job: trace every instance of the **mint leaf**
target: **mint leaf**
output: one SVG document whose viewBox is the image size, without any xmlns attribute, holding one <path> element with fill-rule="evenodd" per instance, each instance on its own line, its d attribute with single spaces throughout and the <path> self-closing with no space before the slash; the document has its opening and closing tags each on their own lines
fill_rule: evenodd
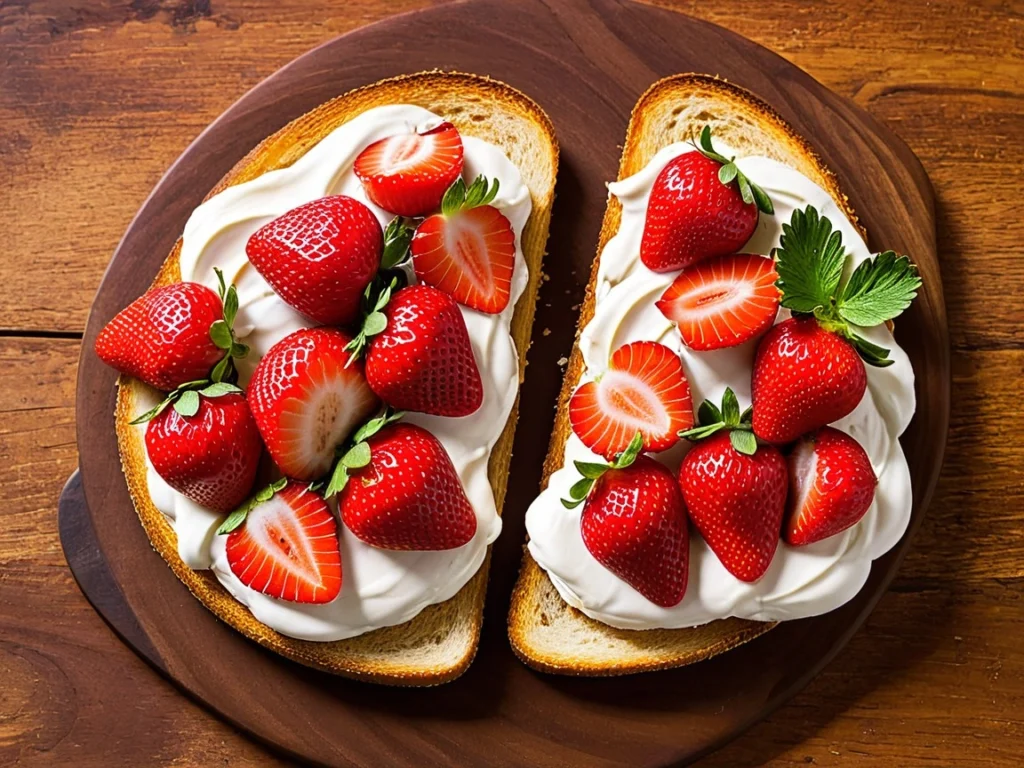
<svg viewBox="0 0 1024 768">
<path fill-rule="evenodd" d="M 781 305 L 796 312 L 813 313 L 815 309 L 830 306 L 841 280 L 846 257 L 839 231 L 833 231 L 831 223 L 826 217 L 820 217 L 814 206 L 809 206 L 803 211 L 795 210 L 788 224 L 783 224 L 783 233 L 779 247 L 776 252 L 776 270 L 779 276 L 776 285 L 782 293 Z"/>
<path fill-rule="evenodd" d="M 894 251 L 886 251 L 860 263 L 837 297 L 837 310 L 839 315 L 848 322 L 858 326 L 867 327 L 878 325 L 899 315 L 910 305 L 922 283 L 921 279 L 914 264 L 905 256 L 898 256 Z"/>
</svg>

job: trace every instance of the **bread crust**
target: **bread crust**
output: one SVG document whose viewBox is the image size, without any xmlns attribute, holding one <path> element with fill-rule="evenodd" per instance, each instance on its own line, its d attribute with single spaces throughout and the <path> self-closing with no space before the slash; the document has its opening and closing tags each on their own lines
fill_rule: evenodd
<svg viewBox="0 0 1024 768">
<path fill-rule="evenodd" d="M 478 572 L 455 596 L 443 603 L 430 606 L 408 622 L 341 641 L 313 642 L 288 638 L 256 620 L 247 608 L 230 596 L 209 571 L 192 571 L 178 556 L 175 531 L 153 503 L 147 488 L 143 438 L 129 422 L 148 386 L 125 376 L 119 377 L 115 421 L 122 466 L 133 502 L 150 542 L 192 594 L 225 623 L 265 647 L 302 664 L 331 673 L 388 685 L 427 686 L 449 682 L 466 671 L 476 652 L 480 634 L 490 551 Z M 299 117 L 259 144 L 235 165 L 205 197 L 273 170 L 290 166 L 334 129 L 372 107 L 400 103 L 422 106 L 453 122 L 463 135 L 476 136 L 501 146 L 519 167 L 532 198 L 532 211 L 521 237 L 522 251 L 530 272 L 528 285 L 515 310 L 510 328 L 519 354 L 519 380 L 523 380 L 553 201 L 559 151 L 552 124 L 542 109 L 525 95 L 502 82 L 470 74 L 434 71 L 394 77 L 348 92 Z M 518 398 L 491 455 L 488 471 L 499 515 L 503 506 L 518 410 Z M 180 281 L 180 237 L 154 281 L 154 286 Z"/>
<path fill-rule="evenodd" d="M 545 572 L 524 548 L 523 562 L 512 597 L 508 621 L 510 643 L 517 656 L 530 667 L 549 673 L 582 676 L 612 676 L 673 668 L 701 661 L 740 645 L 772 629 L 776 624 L 731 618 L 715 621 L 701 627 L 681 629 L 621 630 L 590 618 L 561 599 Z M 836 177 L 807 142 L 775 110 L 748 91 L 719 78 L 694 73 L 672 76 L 656 82 L 640 97 L 632 112 L 618 172 L 619 181 L 642 170 L 660 149 L 679 140 L 695 140 L 702 125 L 711 125 L 716 137 L 747 154 L 762 154 L 790 165 L 826 190 L 862 235 L 866 235 Z M 593 317 L 596 303 L 595 292 L 600 255 L 620 226 L 622 205 L 610 195 L 577 328 L 576 342 L 571 353 L 561 388 L 551 441 L 543 469 L 542 489 L 551 475 L 563 466 L 565 444 L 571 432 L 568 403 L 585 368 L 578 336 Z"/>
</svg>

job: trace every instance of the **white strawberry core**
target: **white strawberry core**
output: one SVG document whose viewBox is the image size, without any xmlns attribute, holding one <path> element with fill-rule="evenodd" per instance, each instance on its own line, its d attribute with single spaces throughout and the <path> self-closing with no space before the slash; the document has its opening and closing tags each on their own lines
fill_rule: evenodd
<svg viewBox="0 0 1024 768">
<path fill-rule="evenodd" d="M 481 231 L 481 227 L 465 217 L 456 217 L 446 222 L 444 237 L 445 247 L 460 275 L 459 279 L 468 278 L 479 291 L 486 292 L 493 283 L 490 262 L 486 256 L 488 250 L 485 232 Z"/>
<path fill-rule="evenodd" d="M 602 411 L 633 429 L 660 434 L 667 432 L 671 427 L 670 417 L 654 389 L 644 382 L 625 372 L 610 370 L 602 376 L 597 392 L 598 403 Z"/>
<path fill-rule="evenodd" d="M 256 506 L 248 515 L 246 521 L 246 532 L 263 556 L 250 562 L 239 576 L 243 581 L 249 573 L 259 573 L 268 565 L 282 568 L 286 573 L 281 598 L 294 600 L 298 598 L 300 582 L 316 586 L 323 586 L 313 549 L 315 538 L 308 538 L 298 524 L 294 513 L 288 503 L 277 496 L 269 501 Z M 255 589 L 267 586 L 252 584 Z M 323 538 L 332 537 L 327 533 Z"/>
<path fill-rule="evenodd" d="M 393 174 L 416 166 L 430 158 L 433 150 L 433 142 L 422 137 L 417 134 L 410 134 L 403 136 L 391 137 L 384 146 L 381 156 L 381 168 L 384 173 Z"/>
<path fill-rule="evenodd" d="M 797 512 L 797 522 L 799 523 L 808 497 L 815 484 L 817 468 L 817 456 L 813 440 L 801 440 L 794 449 L 791 457 L 793 470 L 790 475 L 790 486 Z"/>
</svg>

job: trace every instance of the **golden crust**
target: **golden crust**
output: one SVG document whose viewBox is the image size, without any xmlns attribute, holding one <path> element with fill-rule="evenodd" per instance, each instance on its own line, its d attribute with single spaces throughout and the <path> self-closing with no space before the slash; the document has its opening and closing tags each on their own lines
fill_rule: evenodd
<svg viewBox="0 0 1024 768">
<path fill-rule="evenodd" d="M 511 647 L 527 665 L 544 672 L 583 676 L 610 676 L 672 668 L 704 660 L 748 641 L 770 630 L 775 624 L 734 619 L 720 620 L 692 629 L 619 630 L 592 619 L 564 603 L 545 573 L 526 551 L 512 598 L 508 622 Z M 746 90 L 718 78 L 696 74 L 681 74 L 657 81 L 639 99 L 632 112 L 617 179 L 623 179 L 640 171 L 660 149 L 676 141 L 692 140 L 704 124 L 711 124 L 717 137 L 746 154 L 763 154 L 792 166 L 826 190 L 862 235 L 866 235 L 836 178 L 805 139 L 796 133 L 771 107 Z M 578 344 L 579 334 L 593 316 L 599 256 L 620 225 L 622 208 L 617 199 L 610 195 L 601 229 L 597 250 L 577 329 L 577 342 L 570 355 L 560 395 L 552 437 L 543 470 L 542 485 L 564 463 L 564 447 L 571 430 L 567 404 L 585 367 Z"/>
<path fill-rule="evenodd" d="M 120 377 L 115 419 L 123 470 L 137 513 L 155 549 L 197 599 L 228 625 L 271 650 L 306 665 L 332 673 L 384 684 L 416 686 L 435 685 L 455 679 L 467 669 L 475 654 L 481 629 L 489 555 L 476 575 L 450 600 L 427 608 L 409 622 L 341 641 L 321 643 L 291 639 L 265 626 L 222 588 L 210 572 L 192 571 L 178 556 L 175 532 L 148 495 L 142 433 L 128 423 L 147 387 L 134 379 Z M 537 104 L 506 84 L 475 75 L 434 71 L 387 79 L 337 97 L 293 121 L 251 150 L 210 192 L 207 197 L 266 172 L 291 165 L 331 131 L 371 107 L 405 102 L 425 107 L 453 122 L 464 135 L 479 137 L 499 145 L 522 170 L 534 207 L 520 239 L 530 274 L 528 286 L 515 311 L 511 331 L 519 352 L 522 382 L 548 232 L 558 160 L 558 146 L 550 120 Z M 491 455 L 489 474 L 499 514 L 503 505 L 518 409 L 518 400 Z M 181 280 L 178 260 L 182 241 L 178 240 L 153 283 L 159 285 Z"/>
</svg>

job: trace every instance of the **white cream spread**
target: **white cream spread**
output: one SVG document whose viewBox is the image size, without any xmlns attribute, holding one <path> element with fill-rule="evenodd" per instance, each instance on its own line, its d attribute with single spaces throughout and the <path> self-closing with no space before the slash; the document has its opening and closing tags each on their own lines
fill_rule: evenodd
<svg viewBox="0 0 1024 768">
<path fill-rule="evenodd" d="M 601 461 L 572 434 L 566 444 L 564 466 L 552 475 L 547 488 L 529 508 L 526 518 L 530 554 L 548 573 L 561 598 L 587 615 L 615 627 L 633 629 L 693 627 L 727 616 L 766 621 L 795 619 L 826 613 L 851 599 L 865 583 L 872 562 L 896 544 L 908 525 L 911 509 L 911 488 L 908 467 L 898 440 L 915 412 L 914 375 L 908 358 L 883 325 L 861 331 L 870 341 L 891 349 L 892 366 L 882 369 L 867 366 L 868 390 L 855 412 L 832 425 L 856 438 L 866 450 L 879 480 L 874 501 L 863 520 L 846 532 L 799 549 L 781 542 L 768 572 L 755 584 L 744 583 L 730 574 L 691 525 L 689 584 L 683 602 L 669 609 L 655 605 L 595 560 L 583 543 L 580 531 L 581 507 L 567 511 L 560 502 L 578 476 L 572 460 Z M 661 169 L 673 158 L 694 148 L 681 142 L 663 149 L 638 174 L 608 186 L 623 207 L 620 229 L 601 252 L 594 315 L 581 334 L 580 345 L 586 367 L 580 383 L 602 373 L 612 352 L 625 343 L 646 339 L 663 343 L 680 354 L 696 406 L 706 398 L 719 403 L 726 387 L 732 387 L 743 409 L 750 404 L 751 373 L 757 338 L 737 347 L 699 353 L 684 346 L 676 328 L 654 305 L 678 273 L 654 274 L 640 262 L 639 251 L 650 191 Z M 766 191 L 774 203 L 775 215 L 761 214 L 756 231 L 742 251 L 769 255 L 795 209 L 812 205 L 841 232 L 851 268 L 871 255 L 864 241 L 826 191 L 795 170 L 766 157 L 745 157 L 736 162 L 743 173 Z M 676 473 L 689 444 L 682 440 L 678 446 L 657 456 Z M 717 150 L 729 157 L 736 153 L 724 145 Z M 789 318 L 789 311 L 783 309 L 775 322 Z"/>
<path fill-rule="evenodd" d="M 477 571 L 501 529 L 488 476 L 488 459 L 514 404 L 519 384 L 519 359 L 509 330 L 515 305 L 528 283 L 528 272 L 519 240 L 531 210 L 530 194 L 519 171 L 498 146 L 464 135 L 464 177 L 469 183 L 480 173 L 501 183 L 494 205 L 509 219 L 515 234 L 516 258 L 509 306 L 500 314 L 490 315 L 461 307 L 485 389 L 481 408 L 469 417 L 449 418 L 409 413 L 405 419 L 429 430 L 441 441 L 452 460 L 478 519 L 475 538 L 458 549 L 429 552 L 397 552 L 378 549 L 361 542 L 339 522 L 344 585 L 338 598 L 324 605 L 302 604 L 276 599 L 247 588 L 230 572 L 225 553 L 225 537 L 214 534 L 223 516 L 201 507 L 174 491 L 149 466 L 148 483 L 151 497 L 176 530 L 180 558 L 193 569 L 212 569 L 218 580 L 263 623 L 288 636 L 315 641 L 339 640 L 407 621 L 428 606 L 452 598 Z M 245 242 L 259 227 L 296 206 L 327 195 L 346 194 L 368 205 L 385 227 L 393 216 L 370 203 L 352 169 L 355 158 L 368 144 L 391 135 L 437 124 L 442 119 L 425 109 L 407 104 L 373 108 L 333 131 L 294 164 L 223 191 L 197 208 L 185 226 L 180 264 L 182 279 L 216 287 L 215 266 L 238 288 L 240 306 L 234 329 L 252 351 L 239 365 L 241 386 L 246 384 L 260 358 L 281 338 L 312 323 L 283 302 L 249 263 L 245 254 Z M 140 412 L 151 404 L 139 403 Z"/>
</svg>

